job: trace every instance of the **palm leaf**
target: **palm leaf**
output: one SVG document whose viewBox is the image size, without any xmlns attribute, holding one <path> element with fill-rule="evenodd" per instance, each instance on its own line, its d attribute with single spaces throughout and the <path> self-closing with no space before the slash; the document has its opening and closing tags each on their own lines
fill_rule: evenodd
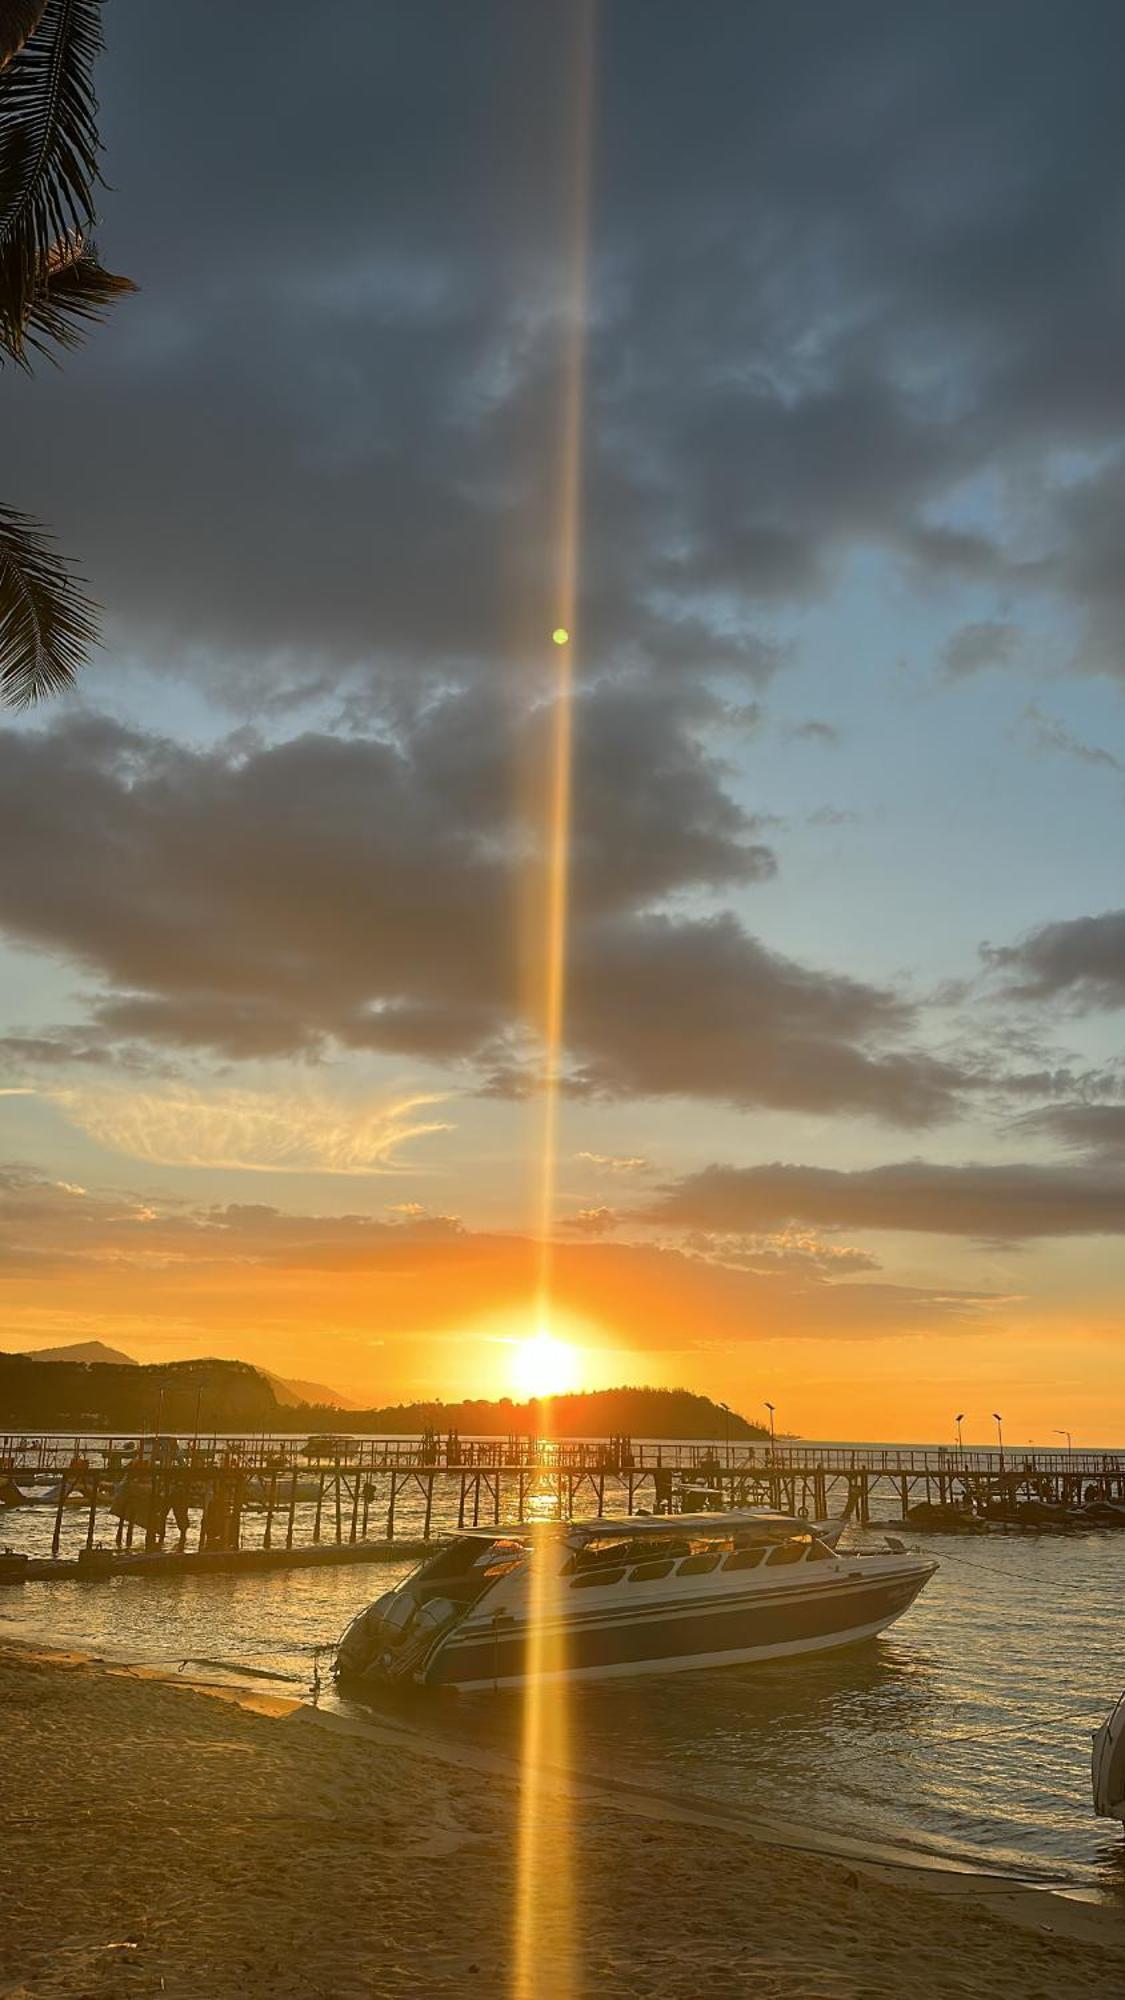
<svg viewBox="0 0 1125 2000">
<path fill-rule="evenodd" d="M 18 348 L 10 351 L 23 368 L 30 368 L 28 349 L 53 359 L 52 346 L 71 348 L 81 343 L 90 324 L 104 320 L 106 309 L 119 297 L 137 289 L 130 279 L 107 272 L 98 262 L 95 245 L 77 246 L 72 254 L 54 256 L 42 286 L 30 303 Z M 0 352 L 6 344 L 3 330 L 0 326 Z"/>
<path fill-rule="evenodd" d="M 0 336 L 11 353 L 21 352 L 24 328 L 58 247 L 84 239 L 93 221 L 99 145 L 92 68 L 102 46 L 100 0 L 47 0 L 37 27 L 5 68 L 0 103 Z"/>
<path fill-rule="evenodd" d="M 26 42 L 39 24 L 48 0 L 0 0 L 0 68 L 4 67 Z"/>
<path fill-rule="evenodd" d="M 46 531 L 32 518 L 0 503 L 0 700 L 11 706 L 25 706 L 71 685 L 91 646 L 98 642 L 96 608 L 84 588 L 52 546 Z"/>
</svg>

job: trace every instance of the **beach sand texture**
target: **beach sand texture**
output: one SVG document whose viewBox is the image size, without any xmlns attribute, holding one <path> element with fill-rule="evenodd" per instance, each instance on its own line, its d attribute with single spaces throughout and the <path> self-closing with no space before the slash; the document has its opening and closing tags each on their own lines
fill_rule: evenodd
<svg viewBox="0 0 1125 2000">
<path fill-rule="evenodd" d="M 87 1662 L 49 1660 L 15 1649 L 0 1653 L 0 1758 L 4 1804 L 0 1881 L 0 2000 L 126 2000 L 160 1994 L 194 2000 L 373 2000 L 373 1996 L 509 1995 L 518 1789 L 507 1777 L 473 1770 L 406 1734 L 365 1737 L 267 1699 L 260 1710 Z M 976 2000 L 1044 2000 L 1125 1993 L 1124 1935 L 1114 1916 L 1005 1890 L 988 1906 L 957 1878 L 906 1877 L 764 1846 L 735 1829 L 687 1825 L 649 1800 L 642 1812 L 587 1794 L 578 1815 L 548 1786 L 542 1801 L 546 1854 L 557 1854 L 568 1821 L 577 1826 L 571 2000 L 596 1994 L 664 2000 Z M 549 1942 L 537 1993 L 551 2000 L 560 1992 Z"/>
</svg>

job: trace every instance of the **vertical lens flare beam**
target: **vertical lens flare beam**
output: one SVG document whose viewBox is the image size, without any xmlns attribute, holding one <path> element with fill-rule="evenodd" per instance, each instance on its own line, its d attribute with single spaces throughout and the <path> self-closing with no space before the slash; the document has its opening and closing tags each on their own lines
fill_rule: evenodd
<svg viewBox="0 0 1125 2000">
<path fill-rule="evenodd" d="M 560 419 L 550 758 L 545 836 L 542 1116 L 538 1230 L 537 1330 L 550 1337 L 560 1092 L 564 1045 L 572 803 L 574 674 L 572 636 L 576 627 L 580 545 L 596 0 L 573 0 L 568 15 L 572 33 L 573 120 L 570 132 L 570 218 Z M 559 1575 L 563 1550 L 549 1541 L 539 1548 L 530 1565 L 529 1634 L 526 1661 L 511 2000 L 573 2000 L 581 1985 L 575 1954 L 574 1848 L 564 1781 L 545 1782 L 545 1772 L 567 1768 L 569 1742 L 565 1647 L 558 1633 L 566 1583 Z"/>
</svg>

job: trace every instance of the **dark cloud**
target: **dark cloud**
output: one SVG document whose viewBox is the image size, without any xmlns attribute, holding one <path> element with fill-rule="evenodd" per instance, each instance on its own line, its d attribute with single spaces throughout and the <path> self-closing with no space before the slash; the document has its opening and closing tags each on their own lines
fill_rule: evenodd
<svg viewBox="0 0 1125 2000">
<path fill-rule="evenodd" d="M 950 637 L 942 651 L 942 663 L 947 673 L 955 677 L 962 677 L 1010 660 L 1018 645 L 1021 635 L 1020 628 L 1012 624 L 993 620 L 967 624 L 961 627 Z"/>
<path fill-rule="evenodd" d="M 1051 922 L 1031 932 L 1015 946 L 984 947 L 985 962 L 1003 975 L 1007 991 L 1019 998 L 1048 1001 L 1061 996 L 1080 1009 L 1115 1009 L 1125 1004 L 1125 909 L 1089 917 Z"/>
<path fill-rule="evenodd" d="M 40 734 L 11 730 L 0 741 L 0 922 L 12 938 L 74 961 L 103 984 L 92 1013 L 103 1033 L 244 1057 L 318 1053 L 327 1043 L 481 1066 L 499 1091 L 528 1088 L 525 981 L 518 950 L 520 894 L 542 888 L 534 859 L 547 737 L 545 713 L 458 694 L 433 705 L 395 735 L 341 738 L 310 734 L 277 745 L 193 750 L 82 716 Z M 912 1125 L 948 1114 L 962 1079 L 957 1070 L 906 1046 L 913 1013 L 894 993 L 783 958 L 750 936 L 736 918 L 676 907 L 685 895 L 752 884 L 774 867 L 750 817 L 730 799 L 697 731 L 713 719 L 709 702 L 610 685 L 580 698 L 568 1018 L 570 1089 L 601 1096 L 680 1094 L 825 1111 L 849 1109 Z"/>
<path fill-rule="evenodd" d="M 647 1209 L 635 1211 L 632 1220 L 726 1234 L 757 1234 L 793 1224 L 816 1227 L 931 1232 L 997 1242 L 1016 1242 L 1030 1237 L 1125 1233 L 1125 1175 L 1108 1167 L 1005 1165 L 944 1166 L 918 1161 L 904 1161 L 881 1167 L 851 1171 L 779 1164 L 750 1167 L 713 1166 L 668 1185 Z"/>
<path fill-rule="evenodd" d="M 644 657 L 661 671 L 727 670 L 760 683 L 783 659 L 768 608 L 825 591 L 851 551 L 882 548 L 919 575 L 1056 590 L 1092 615 L 1107 670 L 1120 671 L 1120 459 L 1104 460 L 1125 435 L 1120 187 L 1125 146 L 1117 96 L 1125 27 L 1113 0 L 1086 0 L 1079 30 L 1050 0 L 953 0 L 939 10 L 822 1 L 770 15 L 730 0 L 691 13 L 663 0 L 619 0 L 599 11 L 581 651 L 585 662 Z M 420 0 L 406 11 L 277 0 L 268 22 L 201 0 L 186 14 L 141 0 L 115 0 L 101 79 L 113 193 L 105 198 L 105 238 L 144 290 L 57 379 L 9 385 L 5 445 L 10 481 L 83 552 L 123 640 L 243 701 L 337 685 L 345 668 L 373 662 L 439 678 L 533 657 L 551 623 L 571 129 L 575 107 L 573 9 L 514 0 Z M 984 509 L 966 492 L 985 471 L 997 497 Z"/>
<path fill-rule="evenodd" d="M 1074 1150 L 1109 1159 L 1118 1159 L 1125 1165 L 1125 1104 L 1086 1103 L 1078 1102 L 1053 1105 L 1030 1115 L 1023 1121 L 1025 1128 L 1045 1133 Z"/>
<path fill-rule="evenodd" d="M 683 1094 L 820 1112 L 850 1108 L 905 1125 L 925 1125 L 950 1114 L 965 1074 L 916 1050 L 894 1052 L 893 1045 L 909 1026 L 910 1013 L 894 995 L 861 982 L 807 969 L 765 948 L 728 915 L 693 920 L 648 914 L 592 926 L 576 938 L 570 973 L 569 1038 L 575 1066 L 571 1087 L 592 1095 Z"/>
</svg>

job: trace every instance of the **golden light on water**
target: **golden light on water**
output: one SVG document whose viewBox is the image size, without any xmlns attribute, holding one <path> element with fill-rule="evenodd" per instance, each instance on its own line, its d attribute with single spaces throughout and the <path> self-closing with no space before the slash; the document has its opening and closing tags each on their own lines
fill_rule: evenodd
<svg viewBox="0 0 1125 2000">
<path fill-rule="evenodd" d="M 556 555 L 552 736 L 547 794 L 543 927 L 542 1114 L 538 1228 L 539 1255 L 535 1323 L 538 1330 L 525 1344 L 528 1367 L 543 1385 L 531 1393 L 547 1394 L 569 1358 L 566 1346 L 552 1335 L 553 1243 L 556 1215 L 559 1098 L 564 1043 L 573 754 L 573 650 L 579 565 L 594 42 L 596 0 L 577 0 L 571 11 L 574 82 L 571 93 L 569 266 L 560 401 L 560 442 Z M 570 1762 L 565 1648 L 560 1633 L 559 1552 L 545 1545 L 530 1565 L 531 1601 L 523 1721 L 512 2000 L 570 2000 L 575 1992 L 573 1842 L 565 1788 L 551 1785 L 546 1773 Z"/>
</svg>

